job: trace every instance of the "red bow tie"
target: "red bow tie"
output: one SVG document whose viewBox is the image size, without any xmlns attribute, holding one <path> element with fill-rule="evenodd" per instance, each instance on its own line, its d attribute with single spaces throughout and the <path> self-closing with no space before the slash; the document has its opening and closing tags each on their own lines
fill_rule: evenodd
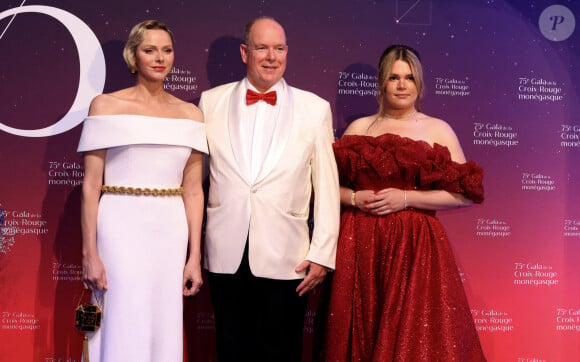
<svg viewBox="0 0 580 362">
<path fill-rule="evenodd" d="M 247 105 L 250 105 L 262 100 L 266 102 L 271 105 L 275 105 L 277 100 L 277 96 L 276 91 L 272 91 L 267 93 L 258 93 L 252 90 L 248 89 L 246 95 L 246 101 Z"/>
</svg>

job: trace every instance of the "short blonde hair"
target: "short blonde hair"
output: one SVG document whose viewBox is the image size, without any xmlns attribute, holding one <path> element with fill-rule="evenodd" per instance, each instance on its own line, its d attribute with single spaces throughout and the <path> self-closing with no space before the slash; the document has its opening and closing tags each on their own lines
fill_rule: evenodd
<svg viewBox="0 0 580 362">
<path fill-rule="evenodd" d="M 385 49 L 379 61 L 377 100 L 379 107 L 379 114 L 383 115 L 385 104 L 386 83 L 391 72 L 393 65 L 397 60 L 401 60 L 409 64 L 414 80 L 418 95 L 417 99 L 415 103 L 415 108 L 419 111 L 421 111 L 419 99 L 423 96 L 424 83 L 423 78 L 423 72 L 419 54 L 415 49 L 405 45 L 392 45 Z"/>
<path fill-rule="evenodd" d="M 131 73 L 134 74 L 137 72 L 136 59 L 136 51 L 138 47 L 143 41 L 146 30 L 155 29 L 165 30 L 170 36 L 172 44 L 174 43 L 174 37 L 172 32 L 163 22 L 156 20 L 147 20 L 135 25 L 130 32 L 128 40 L 124 47 L 123 54 L 124 59 Z"/>
</svg>

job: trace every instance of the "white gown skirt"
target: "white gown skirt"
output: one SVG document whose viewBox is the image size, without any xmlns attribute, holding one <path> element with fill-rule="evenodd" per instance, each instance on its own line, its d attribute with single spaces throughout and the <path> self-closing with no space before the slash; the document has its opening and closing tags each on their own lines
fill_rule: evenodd
<svg viewBox="0 0 580 362">
<path fill-rule="evenodd" d="M 182 196 L 139 196 L 104 193 L 100 199 L 97 226 L 97 249 L 105 267 L 108 289 L 104 295 L 104 309 L 101 327 L 97 332 L 89 334 L 89 354 L 91 362 L 101 361 L 112 362 L 183 361 L 183 299 L 182 292 L 183 270 L 186 261 L 188 229 Z M 147 180 L 147 173 L 152 174 L 151 169 L 156 169 L 153 159 L 166 151 L 171 157 L 161 162 L 166 168 L 178 152 L 181 170 L 164 170 L 154 172 L 153 177 L 158 178 L 162 175 L 173 175 L 167 180 L 154 180 L 153 184 L 163 184 L 159 187 L 173 188 L 180 185 L 179 175 L 190 151 L 186 149 L 160 146 L 129 146 L 135 154 L 129 158 L 138 163 L 148 163 L 149 172 L 142 172 L 145 164 L 137 165 L 138 172 L 131 172 L 136 162 L 118 162 L 127 156 L 127 150 L 108 150 L 105 174 L 106 183 L 112 186 L 150 187 L 151 180 Z M 144 153 L 149 156 L 142 159 Z"/>
</svg>

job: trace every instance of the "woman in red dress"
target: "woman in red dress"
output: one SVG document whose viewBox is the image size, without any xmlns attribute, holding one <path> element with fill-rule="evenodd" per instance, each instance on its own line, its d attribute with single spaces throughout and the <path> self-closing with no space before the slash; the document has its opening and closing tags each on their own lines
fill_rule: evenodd
<svg viewBox="0 0 580 362">
<path fill-rule="evenodd" d="M 351 123 L 340 140 L 334 146 L 341 182 L 341 201 L 343 209 L 336 267 L 332 282 L 322 345 L 322 360 L 327 361 L 480 361 L 485 360 L 456 264 L 446 233 L 435 215 L 436 211 L 469 206 L 483 201 L 482 169 L 473 162 L 467 162 L 455 133 L 447 123 L 420 112 L 419 100 L 423 86 L 422 70 L 418 53 L 409 46 L 395 45 L 386 49 L 379 60 L 379 113 L 358 119 Z"/>
</svg>

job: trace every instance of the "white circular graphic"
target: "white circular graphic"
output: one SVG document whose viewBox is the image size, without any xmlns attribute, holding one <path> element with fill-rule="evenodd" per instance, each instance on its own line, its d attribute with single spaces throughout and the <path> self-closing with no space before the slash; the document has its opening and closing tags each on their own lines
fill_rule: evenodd
<svg viewBox="0 0 580 362">
<path fill-rule="evenodd" d="M 565 40 L 571 36 L 575 29 L 575 16 L 567 7 L 560 5 L 552 5 L 543 10 L 540 16 L 538 23 L 541 33 L 548 39 L 556 42 Z"/>
<path fill-rule="evenodd" d="M 39 13 L 48 15 L 60 21 L 70 33 L 76 45 L 79 57 L 79 83 L 77 93 L 70 109 L 64 117 L 53 124 L 42 129 L 26 130 L 10 127 L 0 121 L 0 130 L 15 135 L 27 137 L 47 137 L 66 132 L 81 123 L 88 113 L 88 108 L 92 99 L 103 91 L 106 75 L 106 68 L 104 55 L 99 41 L 93 32 L 81 19 L 66 11 L 53 7 L 37 5 L 30 5 L 10 9 L 0 13 L 0 20 L 9 16 L 22 13 Z"/>
</svg>

